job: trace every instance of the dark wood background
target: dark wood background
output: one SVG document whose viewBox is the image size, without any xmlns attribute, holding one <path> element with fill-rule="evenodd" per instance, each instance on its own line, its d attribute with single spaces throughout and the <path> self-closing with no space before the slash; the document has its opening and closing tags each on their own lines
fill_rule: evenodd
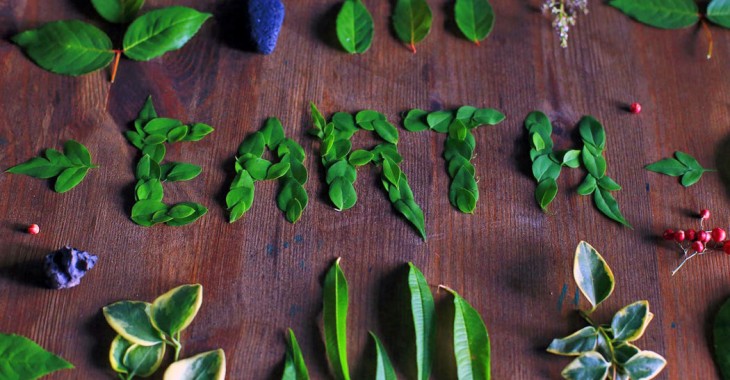
<svg viewBox="0 0 730 380">
<path fill-rule="evenodd" d="M 369 329 L 380 335 L 401 374 L 412 373 L 413 363 L 400 324 L 402 309 L 396 298 L 409 260 L 421 268 L 437 296 L 442 324 L 448 324 L 450 298 L 436 288 L 443 283 L 460 292 L 481 314 L 490 332 L 494 379 L 556 379 L 570 360 L 550 355 L 544 350 L 552 338 L 566 335 L 583 325 L 575 315 L 572 258 L 579 240 L 587 240 L 603 254 L 616 275 L 617 287 L 597 315 L 606 320 L 623 305 L 646 298 L 656 316 L 639 346 L 663 354 L 669 362 L 660 378 L 718 378 L 711 354 L 711 322 L 714 314 L 730 293 L 730 257 L 711 253 L 692 262 L 672 278 L 669 273 L 681 261 L 677 249 L 657 239 L 665 228 L 696 228 L 695 212 L 704 207 L 713 210 L 712 226 L 728 226 L 729 172 L 706 175 L 697 186 L 684 190 L 675 179 L 647 172 L 641 167 L 682 149 L 708 167 L 727 166 L 730 116 L 730 32 L 713 26 L 716 58 L 705 60 L 706 40 L 698 27 L 669 32 L 643 26 L 596 0 L 571 32 L 569 49 L 561 49 L 548 19 L 539 13 L 539 1 L 493 1 L 497 26 L 479 48 L 454 33 L 451 1 L 429 1 L 434 11 L 434 27 L 414 56 L 389 30 L 390 1 L 366 1 L 376 22 L 372 49 L 359 57 L 343 53 L 332 38 L 338 1 L 290 1 L 277 49 L 270 57 L 247 52 L 241 21 L 245 15 L 238 1 L 148 1 L 145 10 L 180 3 L 216 14 L 186 47 L 149 62 L 122 61 L 116 84 L 109 84 L 109 70 L 75 78 L 51 74 L 33 65 L 9 39 L 13 34 L 58 19 L 85 19 L 120 37 L 121 31 L 101 21 L 86 0 L 31 1 L 0 0 L 0 168 L 5 169 L 72 138 L 88 146 L 100 168 L 69 194 L 54 194 L 50 182 L 18 175 L 0 174 L 0 332 L 23 334 L 72 362 L 78 369 L 54 374 L 53 379 L 115 379 L 106 355 L 114 334 L 104 321 L 100 308 L 119 299 L 151 300 L 176 285 L 198 282 L 206 289 L 202 310 L 183 336 L 184 356 L 221 347 L 227 352 L 229 379 L 280 378 L 287 326 L 297 332 L 312 378 L 329 378 L 320 328 L 321 284 L 326 269 L 340 256 L 351 289 L 348 328 L 350 364 L 357 379 L 370 371 Z M 443 134 L 400 132 L 403 168 L 427 217 L 427 244 L 392 210 L 373 167 L 359 169 L 357 206 L 338 214 L 326 199 L 323 172 L 317 156 L 319 143 L 304 133 L 309 126 L 308 101 L 315 101 L 326 114 L 370 108 L 384 112 L 397 124 L 403 111 L 416 107 L 432 110 L 469 105 L 498 108 L 508 116 L 503 124 L 477 131 L 476 165 L 481 195 L 475 215 L 462 215 L 448 203 L 448 178 L 442 157 Z M 190 200 L 206 204 L 211 211 L 195 224 L 181 228 L 137 226 L 129 220 L 137 152 L 121 135 L 150 93 L 161 115 L 212 124 L 217 131 L 200 143 L 170 145 L 166 159 L 197 163 L 205 170 L 195 181 L 165 186 L 167 202 Z M 606 126 L 608 174 L 625 188 L 615 196 L 634 230 L 623 228 L 603 217 L 588 198 L 574 192 L 583 175 L 579 170 L 564 171 L 559 181 L 561 189 L 547 216 L 534 202 L 523 118 L 537 108 L 554 120 L 557 148 L 574 147 L 576 122 L 585 114 L 595 115 Z M 270 116 L 280 117 L 289 135 L 306 147 L 310 202 L 300 222 L 291 226 L 275 206 L 276 183 L 259 183 L 253 208 L 237 224 L 228 224 L 222 200 L 232 177 L 232 158 L 240 141 Z M 76 289 L 57 291 L 42 288 L 36 278 L 44 255 L 66 244 L 97 254 L 100 261 Z M 433 378 L 455 379 L 447 333 L 441 337 Z M 631 115 L 626 108 L 634 100 L 644 105 L 641 115 Z M 22 231 L 32 222 L 41 225 L 41 235 L 32 236 Z M 356 146 L 370 144 L 366 137 L 357 137 Z"/>
</svg>

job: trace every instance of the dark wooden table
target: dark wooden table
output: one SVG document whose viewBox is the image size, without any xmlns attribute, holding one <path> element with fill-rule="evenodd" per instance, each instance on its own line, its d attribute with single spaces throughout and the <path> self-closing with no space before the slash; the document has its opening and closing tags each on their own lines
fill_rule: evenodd
<svg viewBox="0 0 730 380">
<path fill-rule="evenodd" d="M 648 299 L 656 316 L 639 346 L 663 354 L 669 362 L 660 378 L 718 378 L 711 351 L 711 325 L 714 314 L 730 293 L 730 257 L 713 253 L 690 263 L 673 278 L 669 273 L 681 261 L 676 248 L 656 238 L 666 228 L 695 227 L 694 213 L 703 207 L 713 210 L 712 224 L 728 227 L 728 173 L 708 174 L 694 187 L 683 189 L 675 179 L 647 172 L 641 167 L 682 149 L 708 167 L 727 166 L 730 117 L 730 32 L 715 27 L 715 59 L 705 60 L 706 40 L 698 28 L 667 32 L 640 25 L 597 0 L 571 33 L 569 49 L 562 49 L 537 1 L 492 1 L 497 17 L 495 30 L 479 48 L 454 33 L 450 1 L 431 1 L 435 27 L 414 56 L 389 30 L 390 2 L 366 1 L 375 19 L 376 33 L 372 48 L 362 56 L 345 55 L 332 39 L 338 1 L 287 2 L 287 15 L 275 54 L 264 56 L 245 51 L 239 19 L 245 17 L 236 1 L 153 1 L 146 9 L 181 3 L 216 15 L 184 49 L 143 64 L 123 59 L 116 82 L 110 85 L 108 69 L 77 78 L 51 74 L 33 65 L 9 39 L 15 33 L 58 19 L 84 19 L 118 33 L 100 20 L 86 0 L 36 1 L 0 0 L 0 167 L 5 169 L 72 138 L 88 146 L 100 168 L 69 194 L 54 194 L 49 182 L 18 175 L 0 174 L 0 331 L 25 335 L 75 364 L 76 370 L 56 373 L 52 379 L 114 379 L 106 357 L 113 334 L 102 316 L 101 307 L 121 299 L 149 300 L 182 283 L 203 283 L 205 296 L 201 312 L 183 336 L 185 356 L 220 347 L 226 351 L 230 379 L 273 379 L 280 376 L 287 326 L 296 331 L 313 378 L 329 377 L 320 329 L 322 275 L 338 256 L 349 279 L 351 308 L 348 323 L 350 364 L 357 379 L 370 370 L 369 329 L 380 335 L 402 375 L 413 367 L 394 319 L 400 311 L 394 295 L 409 260 L 421 268 L 435 293 L 440 283 L 459 291 L 483 316 L 491 337 L 494 379 L 556 379 L 568 360 L 544 352 L 549 341 L 583 326 L 575 314 L 572 257 L 579 240 L 587 240 L 604 255 L 618 280 L 614 294 L 597 313 L 606 320 L 622 306 L 639 299 Z M 304 132 L 310 126 L 309 101 L 315 101 L 326 114 L 373 108 L 400 124 L 403 110 L 454 108 L 464 104 L 501 109 L 507 116 L 505 123 L 476 131 L 476 164 L 481 195 L 475 215 L 460 214 L 448 201 L 448 178 L 442 157 L 443 134 L 400 132 L 403 168 L 426 215 L 427 244 L 394 212 L 379 185 L 379 171 L 371 166 L 359 170 L 358 204 L 348 212 L 337 213 L 328 201 L 316 141 Z M 166 201 L 193 200 L 209 206 L 209 213 L 191 226 L 142 228 L 129 220 L 137 152 L 123 136 L 147 95 L 153 95 L 160 115 L 212 124 L 217 131 L 200 143 L 170 145 L 167 158 L 200 164 L 205 172 L 194 181 L 166 186 Z M 623 228 L 600 215 L 589 198 L 575 194 L 583 172 L 564 171 L 551 214 L 543 214 L 534 201 L 523 118 L 535 108 L 546 112 L 554 122 L 557 148 L 575 146 L 575 126 L 582 115 L 592 114 L 606 125 L 608 174 L 625 188 L 615 196 L 634 230 Z M 259 183 L 253 208 L 237 223 L 228 225 L 223 198 L 232 177 L 232 159 L 241 140 L 270 116 L 280 117 L 287 131 L 308 153 L 310 204 L 299 223 L 289 225 L 275 205 L 276 183 Z M 57 291 L 42 288 L 36 278 L 43 255 L 67 244 L 98 254 L 99 262 L 76 289 Z M 453 358 L 445 342 L 435 360 L 434 378 L 454 379 Z M 635 100 L 644 106 L 641 115 L 631 115 L 625 107 Z M 41 235 L 31 236 L 23 231 L 31 222 L 41 225 Z M 441 311 L 451 300 L 442 291 L 435 294 Z M 354 145 L 368 146 L 370 140 L 359 136 Z"/>
</svg>

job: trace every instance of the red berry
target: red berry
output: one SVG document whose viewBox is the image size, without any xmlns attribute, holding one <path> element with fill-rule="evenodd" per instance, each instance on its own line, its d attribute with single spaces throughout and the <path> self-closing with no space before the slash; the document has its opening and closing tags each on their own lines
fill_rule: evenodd
<svg viewBox="0 0 730 380">
<path fill-rule="evenodd" d="M 698 241 L 694 241 L 696 242 L 693 242 L 691 248 L 696 252 L 702 252 L 705 250 L 705 246 L 702 242 Z"/>
<path fill-rule="evenodd" d="M 672 229 L 668 229 L 664 231 L 663 235 L 663 239 L 666 240 L 674 240 L 674 232 Z"/>
<path fill-rule="evenodd" d="M 730 255 L 730 241 L 725 241 L 723 246 L 723 250 L 726 254 Z"/>
<path fill-rule="evenodd" d="M 727 236 L 726 231 L 721 228 L 714 228 L 711 232 L 711 238 L 716 242 L 720 242 L 724 241 Z"/>
<path fill-rule="evenodd" d="M 700 211 L 700 218 L 705 220 L 710 218 L 711 214 L 709 210 L 708 209 L 704 209 Z"/>
<path fill-rule="evenodd" d="M 40 228 L 39 227 L 37 224 L 33 224 L 29 226 L 27 230 L 29 234 L 34 235 L 38 234 L 40 232 Z"/>
<path fill-rule="evenodd" d="M 697 242 L 698 241 L 704 243 L 710 242 L 711 238 L 710 234 L 705 231 L 698 231 L 696 235 Z"/>
<path fill-rule="evenodd" d="M 674 237 L 675 241 L 682 243 L 685 239 L 685 233 L 683 230 L 679 230 L 674 233 Z"/>
<path fill-rule="evenodd" d="M 696 238 L 696 232 L 694 229 L 690 229 L 685 232 L 686 236 L 686 239 L 690 241 L 694 241 Z"/>
<path fill-rule="evenodd" d="M 638 114 L 641 112 L 642 108 L 640 104 L 636 102 L 635 102 L 630 105 L 630 112 L 633 114 Z"/>
</svg>

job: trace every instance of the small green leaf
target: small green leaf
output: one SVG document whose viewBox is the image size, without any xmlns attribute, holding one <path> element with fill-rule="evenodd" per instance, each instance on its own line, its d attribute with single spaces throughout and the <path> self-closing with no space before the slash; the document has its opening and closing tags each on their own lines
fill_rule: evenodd
<svg viewBox="0 0 730 380">
<path fill-rule="evenodd" d="M 155 373 L 160 366 L 164 357 L 166 344 L 160 343 L 153 346 L 144 346 L 137 344 L 131 344 L 123 356 L 122 361 L 124 367 L 131 376 L 148 377 Z M 120 335 L 117 339 L 124 339 Z"/>
<path fill-rule="evenodd" d="M 605 130 L 599 121 L 591 116 L 584 116 L 579 122 L 579 132 L 582 139 L 585 144 L 589 144 L 601 151 L 605 149 L 606 139 Z"/>
<path fill-rule="evenodd" d="M 108 323 L 116 332 L 127 340 L 133 343 L 146 346 L 152 346 L 163 342 L 160 332 L 153 327 L 149 315 L 151 305 L 145 302 L 131 301 L 121 301 L 108 305 L 103 308 L 103 313 Z"/>
<path fill-rule="evenodd" d="M 288 173 L 291 167 L 290 163 L 286 162 L 280 162 L 270 166 L 267 173 L 266 178 L 268 180 L 278 179 Z"/>
<path fill-rule="evenodd" d="M 186 44 L 198 31 L 204 22 L 213 15 L 207 13 L 203 13 L 191 8 L 179 6 L 171 6 L 146 13 L 135 20 L 128 28 L 124 36 L 123 43 L 124 54 L 131 59 L 139 61 L 147 61 L 160 56 L 170 51 L 177 50 Z"/>
<path fill-rule="evenodd" d="M 186 217 L 180 218 L 174 218 L 171 220 L 164 223 L 169 226 L 181 226 L 189 224 L 193 222 L 207 213 L 207 208 L 200 204 L 192 202 L 182 202 L 172 207 L 184 205 L 194 209 L 194 212 L 190 215 Z"/>
<path fill-rule="evenodd" d="M 442 285 L 441 287 L 453 294 L 455 311 L 453 329 L 454 349 L 458 378 L 469 380 L 489 380 L 491 377 L 491 367 L 490 344 L 488 333 L 486 328 L 479 313 L 474 309 L 460 296 L 453 290 Z"/>
<path fill-rule="evenodd" d="M 347 281 L 343 272 L 340 267 L 340 259 L 337 260 L 326 275 L 323 286 L 324 290 L 323 300 L 324 306 L 323 310 L 325 342 L 327 357 L 336 380 L 349 380 L 350 378 L 347 356 L 347 334 L 346 324 L 348 308 L 348 290 Z"/>
<path fill-rule="evenodd" d="M 369 332 L 374 342 L 376 354 L 376 363 L 375 373 L 374 380 L 397 380 L 396 374 L 391 362 L 382 344 L 373 332 Z"/>
<path fill-rule="evenodd" d="M 417 132 L 430 129 L 428 123 L 427 125 L 426 119 L 428 115 L 428 112 L 418 109 L 411 109 L 407 114 L 403 122 L 406 130 L 413 132 Z"/>
<path fill-rule="evenodd" d="M 397 0 L 392 15 L 393 27 L 398 38 L 403 42 L 409 45 L 412 52 L 416 53 L 415 44 L 423 40 L 429 34 L 432 22 L 432 13 L 428 3 L 424 0 Z"/>
<path fill-rule="evenodd" d="M 626 220 L 621 213 L 619 209 L 618 205 L 616 201 L 609 191 L 605 190 L 602 188 L 598 188 L 594 193 L 594 202 L 599 210 L 605 215 L 611 219 L 627 227 L 632 228 L 630 224 Z"/>
<path fill-rule="evenodd" d="M 456 0 L 455 7 L 455 16 L 456 24 L 467 39 L 477 44 L 488 36 L 494 25 L 494 13 L 488 0 Z"/>
<path fill-rule="evenodd" d="M 260 158 L 251 158 L 253 159 L 246 160 L 243 166 L 250 173 L 251 177 L 255 180 L 265 180 L 272 164 L 270 161 Z"/>
<path fill-rule="evenodd" d="M 158 117 L 158 115 L 153 104 L 152 97 L 148 96 L 144 104 L 137 117 L 137 121 L 138 121 L 143 125 L 154 119 Z"/>
<path fill-rule="evenodd" d="M 730 379 L 730 299 L 724 301 L 718 312 L 714 317 L 713 332 L 713 337 L 714 359 L 716 364 L 719 369 L 723 379 Z"/>
<path fill-rule="evenodd" d="M 597 183 L 596 179 L 592 175 L 588 174 L 585 179 L 577 189 L 578 194 L 583 195 L 590 195 L 595 191 L 597 187 Z M 608 177 L 603 177 L 606 178 Z"/>
<path fill-rule="evenodd" d="M 370 47 L 372 42 L 374 29 L 373 24 L 373 20 L 371 15 L 361 0 L 345 0 L 336 20 L 336 30 L 337 36 L 343 48 L 350 54 L 361 54 L 366 52 Z"/>
<path fill-rule="evenodd" d="M 615 361 L 621 365 L 625 364 L 629 360 L 641 351 L 638 348 L 630 343 L 622 342 L 613 347 L 614 357 Z"/>
<path fill-rule="evenodd" d="M 535 191 L 535 197 L 538 203 L 543 211 L 547 211 L 547 207 L 554 199 L 558 192 L 558 186 L 555 180 L 551 178 L 547 178 L 539 183 Z"/>
<path fill-rule="evenodd" d="M 149 155 L 144 155 L 140 160 L 137 165 L 136 169 L 135 176 L 138 180 L 144 180 L 155 179 L 159 180 L 161 175 L 161 170 L 159 164 L 151 160 Z"/>
<path fill-rule="evenodd" d="M 165 214 L 171 218 L 168 220 L 177 219 L 181 219 L 189 217 L 195 213 L 195 209 L 191 207 L 184 204 L 179 204 L 170 208 Z"/>
<path fill-rule="evenodd" d="M 706 16 L 712 22 L 725 28 L 730 28 L 730 0 L 714 0 L 709 3 Z"/>
<path fill-rule="evenodd" d="M 584 146 L 581 153 L 581 157 L 584 165 L 587 171 L 593 176 L 599 179 L 605 175 L 607 166 L 605 159 L 601 156 L 596 156 L 589 150 L 588 146 Z"/>
<path fill-rule="evenodd" d="M 152 323 L 156 329 L 171 337 L 188 327 L 196 315 L 202 303 L 203 293 L 203 289 L 201 285 L 197 284 L 179 286 L 158 297 L 152 304 L 149 310 Z"/>
<path fill-rule="evenodd" d="M 177 361 L 171 364 L 167 369 L 164 374 L 163 380 L 224 380 L 226 371 L 226 362 L 224 350 L 218 349 L 218 350 L 202 353 L 189 358 Z"/>
<path fill-rule="evenodd" d="M 331 165 L 327 171 L 326 181 L 329 185 L 338 178 L 342 177 L 351 183 L 354 183 L 357 177 L 357 171 L 350 165 L 348 161 L 344 160 L 340 160 Z"/>
<path fill-rule="evenodd" d="M 437 111 L 429 113 L 426 118 L 428 126 L 433 130 L 440 133 L 447 133 L 448 129 L 455 117 L 452 111 Z"/>
<path fill-rule="evenodd" d="M 284 371 L 282 376 L 282 380 L 309 380 L 309 374 L 300 348 L 293 331 L 289 328 L 289 341 L 287 347 L 284 366 Z"/>
<path fill-rule="evenodd" d="M 97 12 L 106 20 L 113 23 L 127 23 L 133 20 L 137 13 L 144 3 L 144 0 L 91 0 L 92 3 Z"/>
<path fill-rule="evenodd" d="M 594 351 L 596 348 L 599 332 L 593 326 L 587 326 L 570 335 L 563 338 L 553 340 L 547 349 L 548 352 L 559 355 L 572 356 L 577 356 L 586 352 Z"/>
<path fill-rule="evenodd" d="M 540 134 L 534 133 L 532 135 L 532 146 L 535 150 L 540 151 L 544 150 L 546 146 L 544 140 Z"/>
<path fill-rule="evenodd" d="M 91 156 L 87 148 L 83 145 L 73 140 L 69 140 L 64 143 L 64 154 L 69 161 L 76 165 L 81 165 L 89 167 L 92 166 L 91 160 Z"/>
<path fill-rule="evenodd" d="M 134 205 L 131 212 L 131 219 L 139 225 L 149 227 L 157 223 L 154 220 L 154 214 L 160 211 L 167 212 L 167 206 L 159 200 L 154 200 L 150 199 L 148 200 L 139 200 Z M 125 338 L 130 339 L 126 335 Z"/>
<path fill-rule="evenodd" d="M 330 200 L 332 201 L 338 211 L 342 211 L 350 208 L 354 206 L 357 200 L 357 195 L 352 183 L 348 181 L 343 177 L 338 177 L 330 184 L 329 193 Z"/>
<path fill-rule="evenodd" d="M 685 187 L 689 187 L 697 183 L 701 178 L 704 172 L 695 170 L 690 170 L 682 176 L 681 181 L 680 179 L 681 184 Z"/>
<path fill-rule="evenodd" d="M 214 128 L 206 124 L 200 123 L 196 123 L 189 126 L 189 131 L 187 135 L 182 141 L 189 141 L 193 142 L 202 140 L 206 136 L 214 131 Z"/>
<path fill-rule="evenodd" d="M 298 221 L 303 211 L 306 207 L 308 203 L 308 196 L 303 186 L 295 180 L 285 180 L 285 184 L 281 189 L 277 197 L 277 205 L 285 214 L 287 221 L 294 223 Z"/>
<path fill-rule="evenodd" d="M 388 122 L 383 120 L 376 120 L 372 122 L 375 132 L 385 141 L 393 144 L 397 144 L 399 137 L 398 132 L 396 127 Z"/>
<path fill-rule="evenodd" d="M 17 335 L 0 333 L 0 374 L 5 379 L 23 379 L 34 380 L 54 372 L 64 369 L 74 369 L 73 365 L 60 357 L 49 352 L 33 341 L 25 337 Z"/>
<path fill-rule="evenodd" d="M 581 240 L 576 250 L 574 261 L 573 273 L 575 281 L 582 293 L 588 300 L 592 306 L 591 311 L 595 309 L 599 304 L 609 297 L 615 286 L 613 273 L 599 253 L 589 244 Z"/>
<path fill-rule="evenodd" d="M 598 186 L 607 191 L 618 191 L 622 189 L 622 187 L 612 179 L 608 176 L 604 176 L 597 182 Z"/>
<path fill-rule="evenodd" d="M 161 144 L 163 142 L 167 139 L 167 135 L 174 129 L 178 127 L 183 125 L 179 120 L 168 118 L 154 118 L 149 121 L 144 125 L 143 130 L 148 134 L 153 135 L 157 135 L 163 137 L 163 140 L 159 140 Z"/>
<path fill-rule="evenodd" d="M 117 335 L 115 339 L 111 343 L 109 355 L 110 364 L 113 370 L 119 373 L 127 374 L 131 371 L 124 366 L 123 362 L 124 356 L 133 343 L 129 342 L 121 336 Z"/>
<path fill-rule="evenodd" d="M 256 157 L 261 157 L 266 149 L 266 140 L 264 134 L 257 132 L 248 136 L 247 136 L 241 144 L 238 149 L 238 155 L 242 156 L 246 154 L 251 154 Z"/>
<path fill-rule="evenodd" d="M 156 201 L 161 202 L 164 196 L 164 190 L 161 183 L 159 179 L 150 179 L 148 180 L 139 180 L 135 187 L 135 196 L 137 201 L 146 200 L 152 200 Z"/>
<path fill-rule="evenodd" d="M 420 235 L 423 239 L 425 241 L 427 237 L 425 229 L 425 225 L 424 216 L 423 212 L 418 204 L 412 199 L 399 199 L 394 203 L 394 207 L 416 228 Z"/>
<path fill-rule="evenodd" d="M 160 166 L 160 177 L 162 181 L 174 182 L 179 181 L 187 181 L 195 178 L 202 173 L 202 168 L 194 164 L 178 162 L 170 162 Z"/>
<path fill-rule="evenodd" d="M 107 67 L 114 57 L 112 42 L 104 32 L 92 25 L 76 20 L 58 21 L 48 23 L 37 29 L 26 31 L 12 37 L 12 41 L 23 49 L 27 56 L 43 69 L 60 74 L 76 76 L 92 72 Z"/>
<path fill-rule="evenodd" d="M 623 366 L 623 368 L 628 374 L 631 380 L 647 380 L 655 378 L 663 369 L 666 365 L 666 360 L 660 355 L 651 351 L 642 351 L 630 358 Z"/>
<path fill-rule="evenodd" d="M 142 150 L 142 155 L 149 155 L 151 159 L 159 164 L 164 158 L 166 154 L 166 149 L 164 144 L 156 144 L 154 145 L 145 145 Z"/>
<path fill-rule="evenodd" d="M 62 193 L 66 192 L 70 190 L 79 184 L 85 177 L 89 171 L 89 167 L 74 167 L 63 170 L 57 178 L 54 186 L 54 190 L 58 193 Z"/>
<path fill-rule="evenodd" d="M 482 108 L 476 110 L 472 118 L 472 122 L 474 126 L 485 125 L 493 126 L 498 124 L 505 120 L 506 116 L 501 112 L 495 109 L 489 108 Z"/>
<path fill-rule="evenodd" d="M 683 164 L 680 161 L 673 158 L 666 158 L 649 165 L 645 166 L 646 170 L 670 176 L 681 176 L 685 174 L 689 169 Z"/>
<path fill-rule="evenodd" d="M 281 142 L 285 139 L 285 133 L 283 127 L 280 120 L 275 117 L 271 117 L 266 120 L 264 126 L 261 131 L 267 146 L 272 150 L 276 150 Z"/>
<path fill-rule="evenodd" d="M 609 4 L 631 17 L 642 23 L 659 28 L 666 29 L 676 29 L 688 27 L 697 23 L 700 17 L 698 8 L 694 0 L 611 0 Z"/>
<path fill-rule="evenodd" d="M 587 352 L 582 354 L 565 367 L 561 374 L 566 380 L 603 380 L 607 377 L 611 364 L 604 359 L 602 355 L 597 352 Z"/>
<path fill-rule="evenodd" d="M 169 143 L 174 143 L 182 141 L 187 137 L 189 130 L 189 126 L 185 125 L 181 125 L 172 129 L 166 136 Z"/>
<path fill-rule="evenodd" d="M 326 125 L 326 121 L 324 117 L 313 102 L 310 102 L 310 110 L 312 117 L 312 121 L 314 125 L 314 129 L 315 128 L 319 130 L 324 130 Z"/>
<path fill-rule="evenodd" d="M 649 305 L 647 301 L 638 301 L 627 306 L 618 311 L 614 316 L 612 320 L 611 327 L 614 341 L 631 342 L 640 338 L 643 334 L 646 328 L 654 315 L 649 310 Z"/>
<path fill-rule="evenodd" d="M 56 165 L 52 163 L 47 159 L 40 157 L 35 157 L 23 163 L 9 168 L 6 172 L 14 174 L 22 174 L 41 179 L 46 179 L 54 177 L 60 174 L 65 168 L 65 166 Z"/>
<path fill-rule="evenodd" d="M 572 168 L 578 168 L 580 165 L 580 160 L 581 150 L 567 150 L 562 157 L 562 165 Z M 538 136 L 536 133 L 534 136 Z"/>
<path fill-rule="evenodd" d="M 397 186 L 400 184 L 400 180 L 402 173 L 398 165 L 393 162 L 393 161 L 386 157 L 383 161 L 383 177 L 388 180 L 392 184 Z"/>
<path fill-rule="evenodd" d="M 350 153 L 348 160 L 349 164 L 355 166 L 361 166 L 365 165 L 369 163 L 373 160 L 373 155 L 370 151 L 364 150 L 357 150 Z"/>
<path fill-rule="evenodd" d="M 408 285 L 410 296 L 411 315 L 413 319 L 416 353 L 417 373 L 418 371 L 417 379 L 422 380 L 428 380 L 431 370 L 436 328 L 435 311 L 435 305 L 433 297 L 429 287 L 422 273 L 414 264 L 409 262 Z"/>
</svg>

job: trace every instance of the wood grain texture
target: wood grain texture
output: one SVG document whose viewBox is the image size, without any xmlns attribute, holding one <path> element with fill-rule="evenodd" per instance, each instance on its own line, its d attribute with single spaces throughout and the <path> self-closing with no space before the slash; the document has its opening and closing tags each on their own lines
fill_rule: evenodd
<svg viewBox="0 0 730 380">
<path fill-rule="evenodd" d="M 730 295 L 729 260 L 722 254 L 705 255 L 669 277 L 680 258 L 675 248 L 656 239 L 664 228 L 696 227 L 692 213 L 704 207 L 714 211 L 712 225 L 728 226 L 729 174 L 708 174 L 693 188 L 685 189 L 674 179 L 647 172 L 641 167 L 680 150 L 693 154 L 705 166 L 727 165 L 730 136 L 730 65 L 730 31 L 714 28 L 716 58 L 704 60 L 706 41 L 697 28 L 668 32 L 640 25 L 597 0 L 571 33 L 569 49 L 562 49 L 537 1 L 493 1 L 497 25 L 479 48 L 455 33 L 450 0 L 430 1 L 434 14 L 433 30 L 412 55 L 390 32 L 390 2 L 365 0 L 375 20 L 374 46 L 363 56 L 342 53 L 333 37 L 338 1 L 290 1 L 276 51 L 269 57 L 246 52 L 241 24 L 245 8 L 234 0 L 162 0 L 149 3 L 145 9 L 175 4 L 192 6 L 216 15 L 185 48 L 149 62 L 122 61 L 115 85 L 110 84 L 107 70 L 76 78 L 53 75 L 35 66 L 8 39 L 16 33 L 56 19 L 84 18 L 108 30 L 118 43 L 122 30 L 104 23 L 86 0 L 33 1 L 0 0 L 0 167 L 4 170 L 70 138 L 84 143 L 100 166 L 79 187 L 64 195 L 53 193 L 48 181 L 0 173 L 0 332 L 23 334 L 72 362 L 78 369 L 55 374 L 48 379 L 112 379 L 106 355 L 114 334 L 102 318 L 101 307 L 121 299 L 151 300 L 176 285 L 198 282 L 205 286 L 202 311 L 183 335 L 184 357 L 219 347 L 226 351 L 230 379 L 274 379 L 281 375 L 287 327 L 294 328 L 313 378 L 329 378 L 320 326 L 321 286 L 324 273 L 338 256 L 350 284 L 349 363 L 357 379 L 370 370 L 368 329 L 378 333 L 401 375 L 415 370 L 396 322 L 401 317 L 395 292 L 403 284 L 407 261 L 415 262 L 435 291 L 438 283 L 453 287 L 481 313 L 491 335 L 494 379 L 556 379 L 568 361 L 544 352 L 550 340 L 582 327 L 573 310 L 576 289 L 571 276 L 572 255 L 579 240 L 587 240 L 603 254 L 616 276 L 618 287 L 597 313 L 607 320 L 620 306 L 646 298 L 656 316 L 639 346 L 664 354 L 669 363 L 660 379 L 719 378 L 711 357 L 711 320 L 723 300 Z M 399 124 L 401 112 L 415 107 L 431 110 L 469 105 L 498 108 L 508 116 L 502 125 L 476 130 L 476 166 L 481 196 L 475 215 L 460 214 L 448 201 L 448 179 L 442 155 L 444 135 L 401 132 L 402 167 L 426 216 L 427 244 L 393 210 L 379 184 L 378 170 L 368 167 L 359 170 L 357 206 L 340 214 L 328 202 L 316 141 L 304 133 L 309 126 L 308 101 L 315 101 L 324 113 L 377 109 Z M 205 171 L 194 181 L 165 185 L 166 202 L 189 200 L 206 204 L 211 212 L 191 226 L 142 228 L 129 221 L 137 151 L 122 136 L 150 93 L 160 115 L 211 124 L 217 131 L 201 142 L 169 145 L 167 159 L 199 164 Z M 534 201 L 524 117 L 537 108 L 554 120 L 556 149 L 575 146 L 576 124 L 583 114 L 592 114 L 606 125 L 608 174 L 624 187 L 616 199 L 635 230 L 623 228 L 600 215 L 589 198 L 574 193 L 583 176 L 579 170 L 564 171 L 558 182 L 561 190 L 546 216 Z M 297 225 L 287 223 L 275 204 L 276 184 L 259 183 L 253 208 L 237 223 L 228 225 L 223 196 L 232 178 L 232 159 L 240 142 L 269 116 L 280 117 L 289 136 L 301 142 L 308 154 L 310 204 Z M 76 289 L 47 291 L 36 282 L 42 256 L 66 244 L 98 254 L 100 261 Z M 440 336 L 434 378 L 455 378 L 447 334 Z M 436 296 L 442 324 L 448 321 L 450 299 L 441 291 Z M 642 102 L 642 115 L 631 115 L 625 108 L 633 101 Z M 41 234 L 33 237 L 22 231 L 30 223 L 40 224 Z M 354 147 L 367 146 L 369 138 L 357 136 Z"/>
</svg>

